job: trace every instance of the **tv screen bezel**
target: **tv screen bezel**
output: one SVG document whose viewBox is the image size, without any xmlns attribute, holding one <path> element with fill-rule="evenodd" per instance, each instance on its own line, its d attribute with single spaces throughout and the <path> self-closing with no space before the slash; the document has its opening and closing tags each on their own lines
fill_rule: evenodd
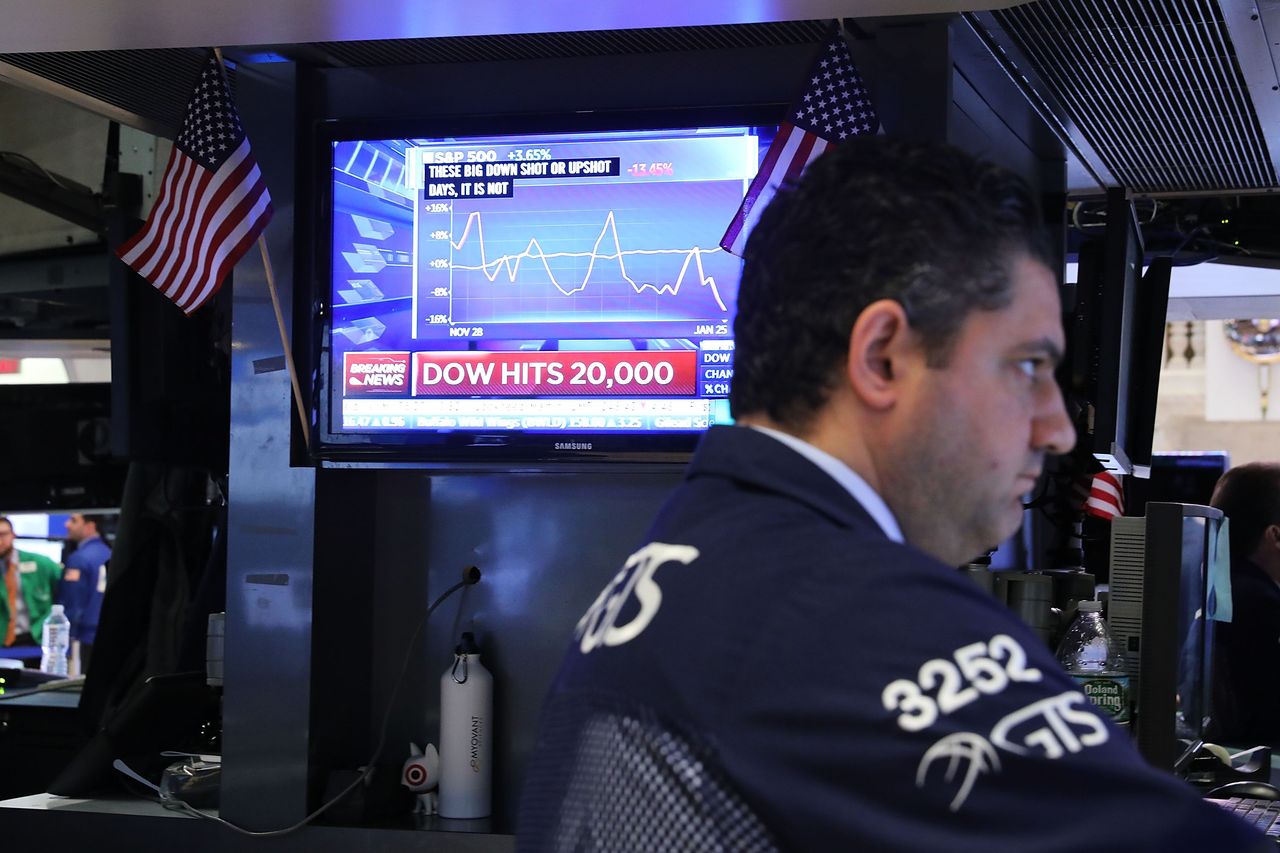
<svg viewBox="0 0 1280 853">
<path fill-rule="evenodd" d="M 463 115 L 440 117 L 317 121 L 311 134 L 310 179 L 312 194 L 305 252 L 310 261 L 306 297 L 310 335 L 307 358 L 312 435 L 310 458 L 319 465 L 398 465 L 486 470 L 568 470 L 574 462 L 589 469 L 635 465 L 645 469 L 680 466 L 687 462 L 703 433 L 654 434 L 644 433 L 606 434 L 577 431 L 558 433 L 486 433 L 464 429 L 449 433 L 343 433 L 331 429 L 333 368 L 331 354 L 333 309 L 331 303 L 333 208 L 332 147 L 335 142 L 365 139 L 428 138 L 651 130 L 728 126 L 777 127 L 784 115 L 786 104 L 560 113 Z"/>
</svg>

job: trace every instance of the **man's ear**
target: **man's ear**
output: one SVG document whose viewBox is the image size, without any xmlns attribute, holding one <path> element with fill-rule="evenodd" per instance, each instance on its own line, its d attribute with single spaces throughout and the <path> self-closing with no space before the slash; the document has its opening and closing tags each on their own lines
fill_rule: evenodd
<svg viewBox="0 0 1280 853">
<path fill-rule="evenodd" d="M 891 408 L 900 396 L 903 371 L 908 367 L 908 358 L 919 346 L 916 333 L 910 328 L 905 311 L 899 302 L 883 298 L 867 306 L 858 317 L 851 332 L 847 365 L 847 376 L 854 392 L 870 409 L 882 411 Z"/>
</svg>

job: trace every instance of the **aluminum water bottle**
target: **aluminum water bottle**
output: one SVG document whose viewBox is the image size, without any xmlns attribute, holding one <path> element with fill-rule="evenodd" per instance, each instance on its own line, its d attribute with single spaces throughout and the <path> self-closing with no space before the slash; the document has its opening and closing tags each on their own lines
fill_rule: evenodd
<svg viewBox="0 0 1280 853">
<path fill-rule="evenodd" d="M 42 656 L 40 668 L 42 672 L 65 677 L 68 673 L 68 651 L 70 644 L 70 623 L 61 604 L 54 604 L 42 630 Z"/>
<path fill-rule="evenodd" d="M 454 662 L 441 678 L 441 704 L 439 813 L 442 818 L 467 819 L 487 817 L 491 811 L 492 755 L 492 677 L 479 660 L 479 650 L 471 633 L 463 633 L 455 652 Z"/>
<path fill-rule="evenodd" d="M 1121 651 L 1111 636 L 1101 613 L 1101 601 L 1080 601 L 1078 607 L 1078 614 L 1060 643 L 1057 652 L 1057 660 L 1077 682 L 1082 692 L 1097 706 L 1107 713 L 1114 723 L 1127 729 L 1130 722 L 1130 701 L 1129 678 Z"/>
</svg>

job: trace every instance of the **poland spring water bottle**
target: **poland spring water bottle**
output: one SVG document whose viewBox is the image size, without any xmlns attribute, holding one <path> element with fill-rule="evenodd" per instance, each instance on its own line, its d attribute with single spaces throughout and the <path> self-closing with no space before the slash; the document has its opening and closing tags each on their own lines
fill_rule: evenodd
<svg viewBox="0 0 1280 853">
<path fill-rule="evenodd" d="M 1124 660 L 1119 648 L 1109 632 L 1101 613 L 1101 601 L 1080 601 L 1078 607 L 1078 615 L 1059 645 L 1057 652 L 1057 660 L 1076 681 L 1081 691 L 1097 706 L 1108 714 L 1114 723 L 1127 728 L 1130 721 L 1129 679 Z"/>
<path fill-rule="evenodd" d="M 70 623 L 61 604 L 54 604 L 43 626 L 42 637 L 42 656 L 40 668 L 42 672 L 65 677 L 68 672 L 68 651 L 70 643 Z"/>
<path fill-rule="evenodd" d="M 480 662 L 479 650 L 471 633 L 466 632 L 455 650 L 454 662 L 441 678 L 441 724 L 439 746 L 440 774 L 438 807 L 440 817 L 466 819 L 487 817 L 491 812 L 493 678 Z"/>
</svg>

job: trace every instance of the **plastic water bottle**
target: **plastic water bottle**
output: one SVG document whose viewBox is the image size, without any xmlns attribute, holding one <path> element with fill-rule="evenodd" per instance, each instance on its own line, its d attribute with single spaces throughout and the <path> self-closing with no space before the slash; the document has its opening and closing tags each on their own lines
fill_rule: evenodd
<svg viewBox="0 0 1280 853">
<path fill-rule="evenodd" d="M 442 818 L 472 819 L 486 817 L 491 813 L 493 677 L 479 661 L 479 650 L 471 633 L 466 632 L 455 650 L 454 662 L 441 678 L 441 703 L 439 813 Z"/>
<path fill-rule="evenodd" d="M 70 622 L 64 612 L 64 605 L 54 604 L 43 626 L 42 637 L 42 656 L 40 668 L 42 672 L 65 677 L 68 673 L 68 651 L 70 643 Z"/>
<path fill-rule="evenodd" d="M 1101 612 L 1101 601 L 1079 601 L 1077 616 L 1059 645 L 1057 652 L 1057 660 L 1077 682 L 1082 692 L 1097 706 L 1107 713 L 1115 724 L 1128 728 L 1130 720 L 1130 701 L 1129 678 L 1120 649 L 1110 634 Z"/>
</svg>

